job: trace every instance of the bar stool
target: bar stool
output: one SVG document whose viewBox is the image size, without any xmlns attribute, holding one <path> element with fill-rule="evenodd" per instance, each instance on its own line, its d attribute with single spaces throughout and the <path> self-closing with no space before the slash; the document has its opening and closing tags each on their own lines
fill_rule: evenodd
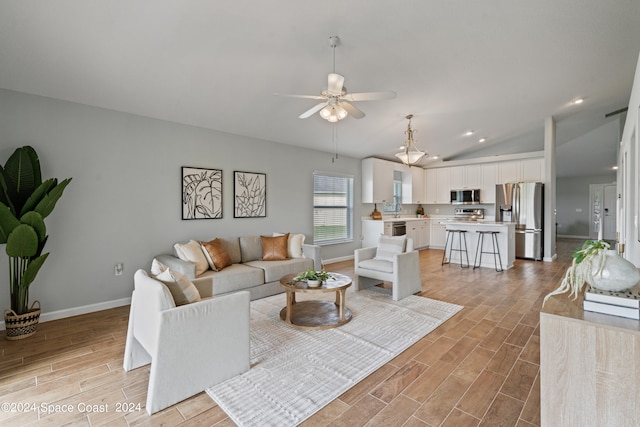
<svg viewBox="0 0 640 427">
<path fill-rule="evenodd" d="M 476 254 L 474 260 L 474 264 L 473 269 L 479 268 L 481 265 L 482 254 L 493 254 L 494 260 L 495 270 L 498 272 L 502 272 L 503 270 L 497 237 L 498 231 L 476 231 L 479 233 L 478 242 L 476 250 Z M 484 251 L 484 236 L 490 233 L 493 246 L 493 252 Z M 500 264 L 500 269 L 498 269 L 498 261 Z M 479 254 L 479 260 L 477 259 Z"/>
<path fill-rule="evenodd" d="M 447 234 L 443 256 L 442 260 L 441 265 L 448 264 L 450 263 L 452 250 L 460 253 L 460 264 L 461 268 L 469 268 L 469 260 L 468 256 L 466 234 L 467 230 L 446 230 Z M 455 234 L 457 234 L 459 239 L 459 244 L 457 249 L 453 248 L 454 238 L 455 240 Z M 464 253 L 466 257 L 466 267 L 463 263 L 462 253 Z M 445 261 L 447 251 L 447 247 L 449 247 L 449 256 L 448 261 Z M 464 250 L 462 247 L 463 237 L 464 239 Z M 450 244 L 449 242 L 449 238 L 452 235 Z"/>
</svg>

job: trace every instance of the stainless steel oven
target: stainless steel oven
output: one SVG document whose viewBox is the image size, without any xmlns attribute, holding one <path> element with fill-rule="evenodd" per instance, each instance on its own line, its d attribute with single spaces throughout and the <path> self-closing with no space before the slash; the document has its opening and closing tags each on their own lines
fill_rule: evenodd
<svg viewBox="0 0 640 427">
<path fill-rule="evenodd" d="M 392 224 L 392 236 L 396 236 L 405 235 L 406 233 L 406 222 L 402 221 L 394 221 Z"/>
</svg>

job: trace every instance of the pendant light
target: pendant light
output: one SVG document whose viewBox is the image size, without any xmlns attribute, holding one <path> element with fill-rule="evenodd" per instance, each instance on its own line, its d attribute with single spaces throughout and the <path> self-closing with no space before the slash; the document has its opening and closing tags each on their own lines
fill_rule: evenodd
<svg viewBox="0 0 640 427">
<path fill-rule="evenodd" d="M 403 149 L 404 150 L 394 155 L 398 158 L 405 164 L 409 166 L 412 166 L 418 163 L 427 153 L 420 150 L 416 147 L 414 139 L 414 131 L 411 127 L 411 120 L 413 117 L 412 113 L 406 116 L 409 121 L 407 130 L 405 132 L 407 135 L 407 139 Z"/>
</svg>

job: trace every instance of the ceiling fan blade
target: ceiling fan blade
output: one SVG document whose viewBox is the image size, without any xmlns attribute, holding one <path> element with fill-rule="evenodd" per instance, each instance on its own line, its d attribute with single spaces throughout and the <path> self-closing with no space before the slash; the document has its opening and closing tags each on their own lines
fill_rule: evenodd
<svg viewBox="0 0 640 427">
<path fill-rule="evenodd" d="M 376 100 L 393 99 L 398 95 L 392 91 L 386 91 L 384 92 L 372 92 L 358 93 L 346 94 L 341 98 L 350 101 L 369 101 Z"/>
<path fill-rule="evenodd" d="M 344 82 L 344 77 L 338 74 L 334 73 L 330 73 L 328 76 L 328 87 L 327 92 L 334 96 L 338 96 L 342 95 L 342 91 Z"/>
<path fill-rule="evenodd" d="M 348 113 L 350 116 L 356 119 L 360 119 L 364 117 L 365 117 L 365 113 L 356 107 L 348 103 L 349 102 L 342 101 L 339 105 L 343 107 Z"/>
<path fill-rule="evenodd" d="M 319 111 L 327 105 L 327 102 L 323 102 L 316 105 L 299 116 L 300 119 L 304 119 L 309 117 Z"/>
<path fill-rule="evenodd" d="M 322 96 L 310 95 L 303 95 L 289 94 L 285 94 L 275 93 L 272 95 L 278 96 L 307 99 L 326 99 L 326 98 Z"/>
</svg>

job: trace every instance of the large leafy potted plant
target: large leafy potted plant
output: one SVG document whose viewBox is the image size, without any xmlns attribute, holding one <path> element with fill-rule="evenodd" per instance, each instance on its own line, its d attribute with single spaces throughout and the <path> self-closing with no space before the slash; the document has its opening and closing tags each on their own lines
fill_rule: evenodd
<svg viewBox="0 0 640 427">
<path fill-rule="evenodd" d="M 29 306 L 29 288 L 50 253 L 42 253 L 48 238 L 44 219 L 51 213 L 71 178 L 59 182 L 55 177 L 42 181 L 40 165 L 36 151 L 31 146 L 24 146 L 16 149 L 7 161 L 4 167 L 0 167 L 0 244 L 6 244 L 6 250 L 9 260 L 9 282 L 11 301 L 11 310 L 5 310 L 4 316 L 7 335 L 7 339 L 19 339 L 35 334 L 40 312 L 39 303 L 37 308 Z"/>
</svg>

